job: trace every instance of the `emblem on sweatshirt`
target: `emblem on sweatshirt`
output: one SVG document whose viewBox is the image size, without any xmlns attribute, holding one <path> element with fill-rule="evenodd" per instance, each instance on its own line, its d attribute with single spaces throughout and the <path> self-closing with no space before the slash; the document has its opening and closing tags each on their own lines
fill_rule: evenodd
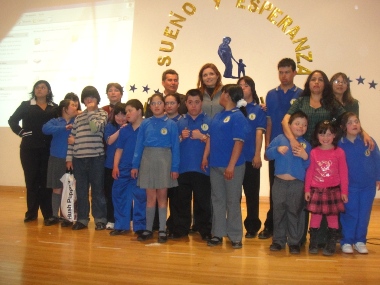
<svg viewBox="0 0 380 285">
<path fill-rule="evenodd" d="M 166 128 L 162 128 L 161 130 L 161 134 L 164 135 L 166 135 L 168 132 Z"/>
<path fill-rule="evenodd" d="M 365 156 L 368 156 L 366 157 L 370 156 L 370 151 L 368 148 L 365 152 Z"/>
<path fill-rule="evenodd" d="M 256 114 L 252 113 L 250 114 L 249 114 L 248 118 L 251 120 L 255 120 L 256 116 Z"/>
<path fill-rule="evenodd" d="M 206 124 L 202 124 L 201 127 L 201 128 L 203 131 L 207 131 L 209 128 L 210 127 Z"/>
<path fill-rule="evenodd" d="M 227 116 L 224 120 L 223 122 L 226 123 L 230 121 L 230 116 Z"/>
</svg>

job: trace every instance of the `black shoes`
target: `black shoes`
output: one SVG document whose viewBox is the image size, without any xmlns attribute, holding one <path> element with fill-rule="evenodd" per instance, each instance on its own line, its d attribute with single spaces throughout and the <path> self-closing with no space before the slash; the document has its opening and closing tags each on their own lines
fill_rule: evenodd
<svg viewBox="0 0 380 285">
<path fill-rule="evenodd" d="M 187 234 L 183 234 L 176 232 L 170 232 L 168 236 L 167 237 L 167 238 L 172 239 L 179 239 L 183 237 L 187 237 L 188 236 Z"/>
<path fill-rule="evenodd" d="M 101 222 L 97 222 L 95 226 L 95 230 L 99 231 L 100 230 L 105 230 L 106 228 L 106 224 Z"/>
<path fill-rule="evenodd" d="M 37 219 L 37 216 L 28 216 L 24 218 L 24 223 L 27 223 L 33 221 Z"/>
<path fill-rule="evenodd" d="M 58 217 L 55 217 L 53 216 L 49 218 L 44 220 L 44 225 L 47 226 L 51 226 L 59 223 L 60 221 Z"/>
<path fill-rule="evenodd" d="M 241 249 L 242 247 L 242 242 L 240 241 L 231 241 L 232 247 L 232 248 L 237 249 Z"/>
<path fill-rule="evenodd" d="M 115 229 L 117 230 L 112 230 L 109 234 L 112 236 L 122 235 L 127 234 L 131 231 L 127 230 L 119 230 Z"/>
<path fill-rule="evenodd" d="M 276 243 L 272 243 L 270 246 L 270 251 L 279 251 L 283 248 L 282 247 L 280 244 Z"/>
<path fill-rule="evenodd" d="M 138 242 L 139 241 L 145 241 L 149 239 L 153 238 L 153 233 L 151 231 L 145 230 L 137 237 Z"/>
<path fill-rule="evenodd" d="M 73 225 L 73 222 L 71 222 L 67 220 L 63 220 L 61 224 L 61 227 L 69 227 Z"/>
<path fill-rule="evenodd" d="M 165 231 L 159 231 L 158 234 L 158 243 L 166 243 L 168 238 L 167 239 L 167 235 Z"/>
<path fill-rule="evenodd" d="M 289 250 L 290 254 L 300 254 L 300 246 L 298 245 L 289 245 Z"/>
<path fill-rule="evenodd" d="M 80 222 L 76 222 L 72 227 L 72 230 L 81 230 L 86 228 L 88 227 Z"/>
<path fill-rule="evenodd" d="M 273 236 L 273 230 L 269 230 L 271 229 L 265 227 L 264 230 L 259 233 L 258 238 L 261 239 L 267 239 Z"/>
<path fill-rule="evenodd" d="M 207 241 L 207 245 L 210 246 L 214 246 L 221 245 L 222 243 L 222 239 L 221 237 L 217 237 L 215 236 L 211 238 L 211 239 Z"/>
<path fill-rule="evenodd" d="M 212 238 L 212 237 L 211 233 L 207 233 L 205 234 L 201 234 L 202 240 L 207 241 L 211 240 Z"/>
<path fill-rule="evenodd" d="M 245 236 L 245 238 L 251 239 L 256 237 L 257 236 L 257 232 L 247 232 Z"/>
</svg>

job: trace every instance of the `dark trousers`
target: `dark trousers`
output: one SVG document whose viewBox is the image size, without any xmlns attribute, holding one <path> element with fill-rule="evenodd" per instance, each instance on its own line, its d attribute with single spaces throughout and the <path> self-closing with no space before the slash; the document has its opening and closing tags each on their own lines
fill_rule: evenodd
<svg viewBox="0 0 380 285">
<path fill-rule="evenodd" d="M 265 228 L 267 228 L 271 231 L 273 231 L 273 204 L 272 191 L 274 180 L 275 175 L 274 174 L 275 171 L 274 160 L 270 160 L 272 161 L 269 161 L 269 173 L 270 191 L 270 207 L 267 213 L 267 217 L 265 222 L 264 224 Z"/>
<path fill-rule="evenodd" d="M 25 217 L 35 218 L 38 217 L 38 211 L 40 207 L 44 219 L 49 219 L 52 215 L 52 188 L 46 188 L 47 172 L 48 161 L 50 153 L 49 148 L 38 148 L 36 149 L 20 149 L 20 156 L 21 162 L 24 172 L 25 182 L 27 191 L 26 195 L 27 205 L 27 212 L 25 213 Z"/>
<path fill-rule="evenodd" d="M 105 167 L 104 182 L 104 189 L 107 206 L 107 222 L 114 223 L 115 223 L 114 212 L 114 207 L 112 197 L 112 189 L 114 181 L 113 177 L 112 176 L 112 169 L 106 168 Z"/>
<path fill-rule="evenodd" d="M 260 169 L 255 168 L 252 166 L 252 162 L 245 162 L 245 173 L 243 181 L 243 187 L 246 199 L 246 203 L 247 213 L 246 219 L 244 221 L 244 225 L 246 230 L 251 233 L 255 233 L 259 231 L 261 227 L 261 222 L 259 218 L 259 204 L 260 182 Z"/>
<path fill-rule="evenodd" d="M 186 172 L 179 175 L 178 181 L 179 185 L 177 190 L 173 197 L 174 199 L 172 207 L 175 211 L 171 215 L 173 219 L 174 231 L 180 234 L 188 234 L 192 222 L 191 211 L 191 205 L 192 197 L 194 197 L 194 218 L 197 223 L 197 229 L 201 235 L 210 234 L 211 230 L 211 188 L 210 177 L 204 174 L 197 172 Z"/>
</svg>

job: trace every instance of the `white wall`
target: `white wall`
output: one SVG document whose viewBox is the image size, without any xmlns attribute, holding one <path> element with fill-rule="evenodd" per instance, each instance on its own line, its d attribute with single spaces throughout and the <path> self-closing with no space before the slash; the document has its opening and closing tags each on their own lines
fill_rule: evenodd
<svg viewBox="0 0 380 285">
<path fill-rule="evenodd" d="M 377 12 L 380 8 L 380 1 L 328 0 L 314 1 L 278 0 L 265 3 L 284 12 L 272 18 L 273 23 L 268 20 L 269 11 L 263 10 L 262 15 L 258 12 L 264 1 L 260 1 L 258 11 L 250 13 L 247 8 L 249 1 L 240 1 L 241 5 L 245 5 L 246 9 L 236 8 L 237 1 L 229 0 L 194 0 L 190 1 L 166 0 L 137 0 L 136 5 L 129 80 L 120 83 L 125 86 L 126 93 L 122 99 L 137 98 L 144 102 L 159 87 L 161 91 L 161 73 L 168 68 L 176 69 L 180 75 L 180 92 L 184 93 L 195 86 L 199 69 L 205 62 L 214 62 L 222 72 L 224 68 L 217 54 L 217 49 L 224 36 L 229 36 L 233 39 L 230 45 L 236 58 L 243 58 L 246 65 L 246 74 L 254 78 L 259 96 L 265 96 L 268 90 L 278 85 L 276 64 L 283 57 L 296 58 L 296 48 L 298 44 L 293 42 L 276 24 L 287 15 L 293 20 L 293 24 L 288 27 L 285 32 L 299 25 L 300 29 L 293 40 L 307 37 L 307 41 L 304 45 L 310 47 L 301 53 L 312 52 L 312 63 L 301 58 L 301 64 L 311 70 L 321 69 L 330 77 L 335 73 L 341 71 L 346 73 L 353 81 L 351 85 L 353 96 L 359 100 L 361 121 L 368 133 L 380 142 L 380 132 L 377 126 L 375 110 L 380 106 L 379 85 L 370 89 L 368 83 L 372 81 L 380 82 L 378 47 L 380 36 L 375 30 L 380 24 Z M 0 185 L 24 185 L 23 176 L 20 166 L 18 151 L 19 138 L 5 128 L 0 128 L 1 148 L 0 146 L 1 172 Z M 261 196 L 268 196 L 267 168 L 266 163 L 262 170 Z M 170 20 L 176 17 L 170 16 L 171 11 L 185 18 L 180 24 L 182 29 L 170 24 Z M 159 56 L 171 56 L 171 66 L 161 66 L 156 63 Z M 159 48 L 168 48 L 160 41 L 168 41 L 174 44 L 173 52 L 162 52 Z M 178 35 L 175 40 L 164 35 L 166 26 L 175 34 L 178 28 Z M 299 74 L 294 81 L 302 88 L 307 77 Z M 5 15 L 1 21 L 14 22 L 15 15 Z M 113 62 L 113 68 L 119 68 L 121 73 L 126 67 Z M 135 85 L 138 89 L 133 94 L 128 86 Z M 359 76 L 365 78 L 364 85 L 357 82 Z M 143 92 L 142 85 L 151 88 L 148 93 Z M 235 82 L 235 80 L 223 79 L 223 83 Z M 190 15 L 185 12 L 183 7 L 194 14 Z M 220 8 L 214 9 L 218 2 Z"/>
</svg>

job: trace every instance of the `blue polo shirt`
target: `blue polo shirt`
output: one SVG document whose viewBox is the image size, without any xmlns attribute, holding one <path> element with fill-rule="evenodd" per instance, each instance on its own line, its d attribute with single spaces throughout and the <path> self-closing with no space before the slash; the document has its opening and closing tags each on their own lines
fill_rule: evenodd
<svg viewBox="0 0 380 285">
<path fill-rule="evenodd" d="M 284 117 L 292 104 L 302 93 L 302 89 L 301 89 L 294 85 L 292 88 L 288 89 L 286 93 L 278 86 L 277 88 L 270 90 L 267 94 L 266 99 L 267 113 L 267 117 L 270 117 L 272 122 L 272 128 L 270 140 L 271 141 L 276 137 L 281 134 L 283 134 L 282 124 L 281 123 Z"/>
<path fill-rule="evenodd" d="M 380 181 L 380 154 L 379 149 L 377 144 L 375 142 L 375 148 L 373 151 L 369 151 L 368 146 L 365 146 L 363 141 L 360 135 L 358 135 L 354 142 L 349 141 L 346 137 L 342 137 L 338 142 L 338 146 L 344 150 L 346 155 L 346 160 L 348 168 L 349 183 L 349 187 L 362 188 L 373 187 L 376 181 Z"/>
<path fill-rule="evenodd" d="M 67 123 L 65 119 L 61 117 L 58 118 L 54 118 L 45 123 L 42 128 L 42 132 L 46 135 L 52 135 L 52 139 L 50 147 L 50 155 L 59 158 L 66 158 L 67 151 L 68 145 L 68 138 L 72 130 L 66 130 L 66 125 L 74 123 L 74 117 Z"/>
<path fill-rule="evenodd" d="M 140 126 L 140 130 L 138 134 L 134 155 L 133 162 L 133 168 L 136 169 L 140 167 L 140 164 L 144 147 L 151 147 L 170 148 L 172 152 L 172 163 L 171 172 L 178 172 L 179 168 L 179 144 L 178 129 L 177 125 L 174 121 L 169 119 L 166 115 L 158 118 L 153 116 L 143 121 Z"/>
<path fill-rule="evenodd" d="M 228 111 L 224 110 L 215 115 L 211 123 L 209 135 L 210 135 L 210 154 L 209 165 L 212 167 L 227 167 L 229 163 L 234 145 L 236 140 L 244 141 L 249 131 L 249 126 L 245 117 L 241 111 L 237 108 Z M 242 151 L 235 166 L 238 166 L 246 162 Z"/>
<path fill-rule="evenodd" d="M 114 156 L 115 154 L 116 148 L 116 144 L 117 140 L 112 144 L 107 144 L 107 142 L 108 138 L 112 135 L 118 130 L 120 129 L 120 126 L 116 126 L 111 123 L 107 123 L 107 124 L 105 127 L 104 135 L 104 139 L 106 143 L 106 155 L 105 164 L 104 164 L 106 168 L 113 169 Z"/>
<path fill-rule="evenodd" d="M 180 144 L 180 160 L 179 173 L 190 172 L 199 172 L 203 174 L 209 175 L 209 168 L 207 168 L 207 172 L 205 172 L 201 169 L 201 165 L 204 151 L 206 144 L 198 139 L 194 139 L 188 138 L 181 141 Z M 181 135 L 183 129 L 187 129 L 191 131 L 198 129 L 201 133 L 207 135 L 209 132 L 210 125 L 212 120 L 205 113 L 201 113 L 194 120 L 189 114 L 183 115 L 183 118 L 177 122 L 178 130 L 178 134 Z"/>
<path fill-rule="evenodd" d="M 253 101 L 253 102 L 247 104 L 246 108 L 247 114 L 246 118 L 248 123 L 250 127 L 250 132 L 247 134 L 244 145 L 243 150 L 245 161 L 251 162 L 255 154 L 256 148 L 256 131 L 261 128 L 265 132 L 267 125 L 266 113 L 262 110 L 260 106 Z"/>
<path fill-rule="evenodd" d="M 269 160 L 275 160 L 275 175 L 288 174 L 298 179 L 299 180 L 304 181 L 305 179 L 306 170 L 310 163 L 310 157 L 311 145 L 302 137 L 297 138 L 297 141 L 304 147 L 306 151 L 309 156 L 307 160 L 303 160 L 301 157 L 297 157 L 293 155 L 289 141 L 285 135 L 281 134 L 274 139 L 270 144 L 267 149 L 265 153 Z M 286 146 L 290 149 L 283 155 L 276 150 L 280 146 Z"/>
<path fill-rule="evenodd" d="M 118 139 L 116 143 L 116 148 L 118 149 L 122 149 L 123 151 L 119 164 L 119 169 L 132 169 L 132 162 L 138 134 L 140 128 L 137 128 L 135 131 L 130 123 L 129 125 L 125 127 L 120 130 Z"/>
</svg>

